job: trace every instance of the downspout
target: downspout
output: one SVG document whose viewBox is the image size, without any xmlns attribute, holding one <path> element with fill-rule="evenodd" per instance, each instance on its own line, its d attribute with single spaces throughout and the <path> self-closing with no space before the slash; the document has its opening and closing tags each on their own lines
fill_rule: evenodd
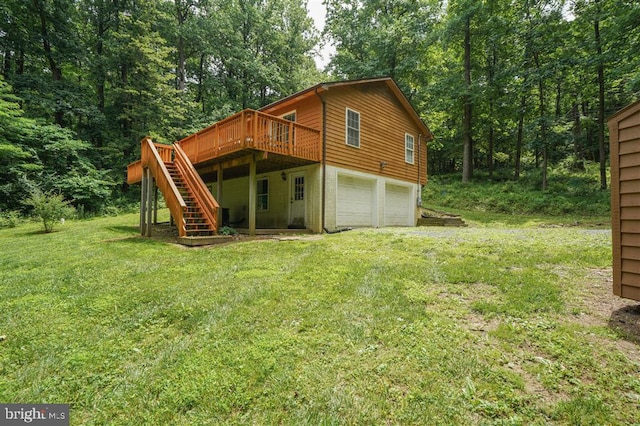
<svg viewBox="0 0 640 426">
<path fill-rule="evenodd" d="M 321 229 L 326 231 L 325 224 L 325 216 L 326 194 L 326 102 L 322 96 L 318 92 L 319 86 L 313 91 L 320 100 L 322 105 L 322 185 L 321 214 Z"/>
<path fill-rule="evenodd" d="M 417 181 L 418 189 L 417 200 L 416 205 L 417 203 L 417 207 L 422 207 L 422 200 L 421 196 L 422 194 L 422 190 L 420 178 L 420 174 L 421 168 L 420 170 L 421 160 L 421 138 L 422 134 L 418 134 L 418 160 L 417 158 L 418 166 Z"/>
</svg>

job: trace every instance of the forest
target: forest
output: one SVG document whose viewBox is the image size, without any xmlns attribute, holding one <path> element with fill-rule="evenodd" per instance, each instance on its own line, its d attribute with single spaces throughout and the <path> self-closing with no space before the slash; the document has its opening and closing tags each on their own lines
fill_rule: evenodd
<svg viewBox="0 0 640 426">
<path fill-rule="evenodd" d="M 139 156 L 139 140 L 146 135 L 168 144 L 244 108 L 258 108 L 318 82 L 381 76 L 394 78 L 436 137 L 429 145 L 428 174 L 458 173 L 464 183 L 474 179 L 474 172 L 491 178 L 517 180 L 528 170 L 541 170 L 540 191 L 547 188 L 547 168 L 560 164 L 579 171 L 589 163 L 599 163 L 601 189 L 607 189 L 608 138 L 605 118 L 640 97 L 640 3 L 635 0 L 324 0 L 327 11 L 324 31 L 317 30 L 303 0 L 3 0 L 0 11 L 0 210 L 24 210 L 27 196 L 37 190 L 57 192 L 83 211 L 99 213 L 113 206 L 134 202 L 138 196 L 126 184 L 126 165 Z M 318 69 L 313 59 L 321 45 L 332 44 L 336 50 L 325 70 Z"/>
</svg>

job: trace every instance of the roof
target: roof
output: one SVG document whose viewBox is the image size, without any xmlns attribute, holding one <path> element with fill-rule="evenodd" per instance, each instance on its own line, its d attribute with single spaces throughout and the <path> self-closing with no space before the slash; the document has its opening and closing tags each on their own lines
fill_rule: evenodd
<svg viewBox="0 0 640 426">
<path fill-rule="evenodd" d="M 635 102 L 628 105 L 622 109 L 618 111 L 608 118 L 607 117 L 607 122 L 614 121 L 620 121 L 632 114 L 636 112 L 640 109 L 640 100 Z"/>
<path fill-rule="evenodd" d="M 273 109 L 296 103 L 302 100 L 333 89 L 334 90 L 344 87 L 350 87 L 354 86 L 381 82 L 385 83 L 421 131 L 426 136 L 426 140 L 432 140 L 433 136 L 430 130 L 424 123 L 415 109 L 407 98 L 392 78 L 388 77 L 383 77 L 379 78 L 374 78 L 354 80 L 337 81 L 320 83 L 293 94 L 261 108 L 260 111 L 268 113 Z"/>
</svg>

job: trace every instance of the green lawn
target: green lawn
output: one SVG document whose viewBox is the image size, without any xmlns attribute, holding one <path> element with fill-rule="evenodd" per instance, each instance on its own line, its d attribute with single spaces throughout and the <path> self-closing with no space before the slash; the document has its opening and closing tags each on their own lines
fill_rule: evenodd
<svg viewBox="0 0 640 426">
<path fill-rule="evenodd" d="M 623 424 L 636 422 L 640 400 L 640 359 L 637 336 L 608 325 L 617 309 L 632 304 L 610 295 L 610 232 L 577 228 L 409 228 L 354 231 L 294 241 L 256 240 L 193 250 L 137 236 L 136 214 L 113 218 L 68 222 L 52 234 L 41 234 L 37 224 L 0 231 L 0 336 L 6 336 L 0 343 L 0 402 L 71 403 L 71 424 L 294 424 Z"/>
</svg>

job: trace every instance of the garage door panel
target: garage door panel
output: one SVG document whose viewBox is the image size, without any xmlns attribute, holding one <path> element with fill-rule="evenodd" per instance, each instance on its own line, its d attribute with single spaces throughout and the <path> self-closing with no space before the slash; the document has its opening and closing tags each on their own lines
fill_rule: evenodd
<svg viewBox="0 0 640 426">
<path fill-rule="evenodd" d="M 339 176 L 338 181 L 336 219 L 336 224 L 338 227 L 351 226 L 373 226 L 373 208 L 375 199 L 374 194 L 374 181 L 348 176 Z"/>
<path fill-rule="evenodd" d="M 411 226 L 411 210 L 412 206 L 411 187 L 388 184 L 385 187 L 385 226 Z"/>
</svg>

